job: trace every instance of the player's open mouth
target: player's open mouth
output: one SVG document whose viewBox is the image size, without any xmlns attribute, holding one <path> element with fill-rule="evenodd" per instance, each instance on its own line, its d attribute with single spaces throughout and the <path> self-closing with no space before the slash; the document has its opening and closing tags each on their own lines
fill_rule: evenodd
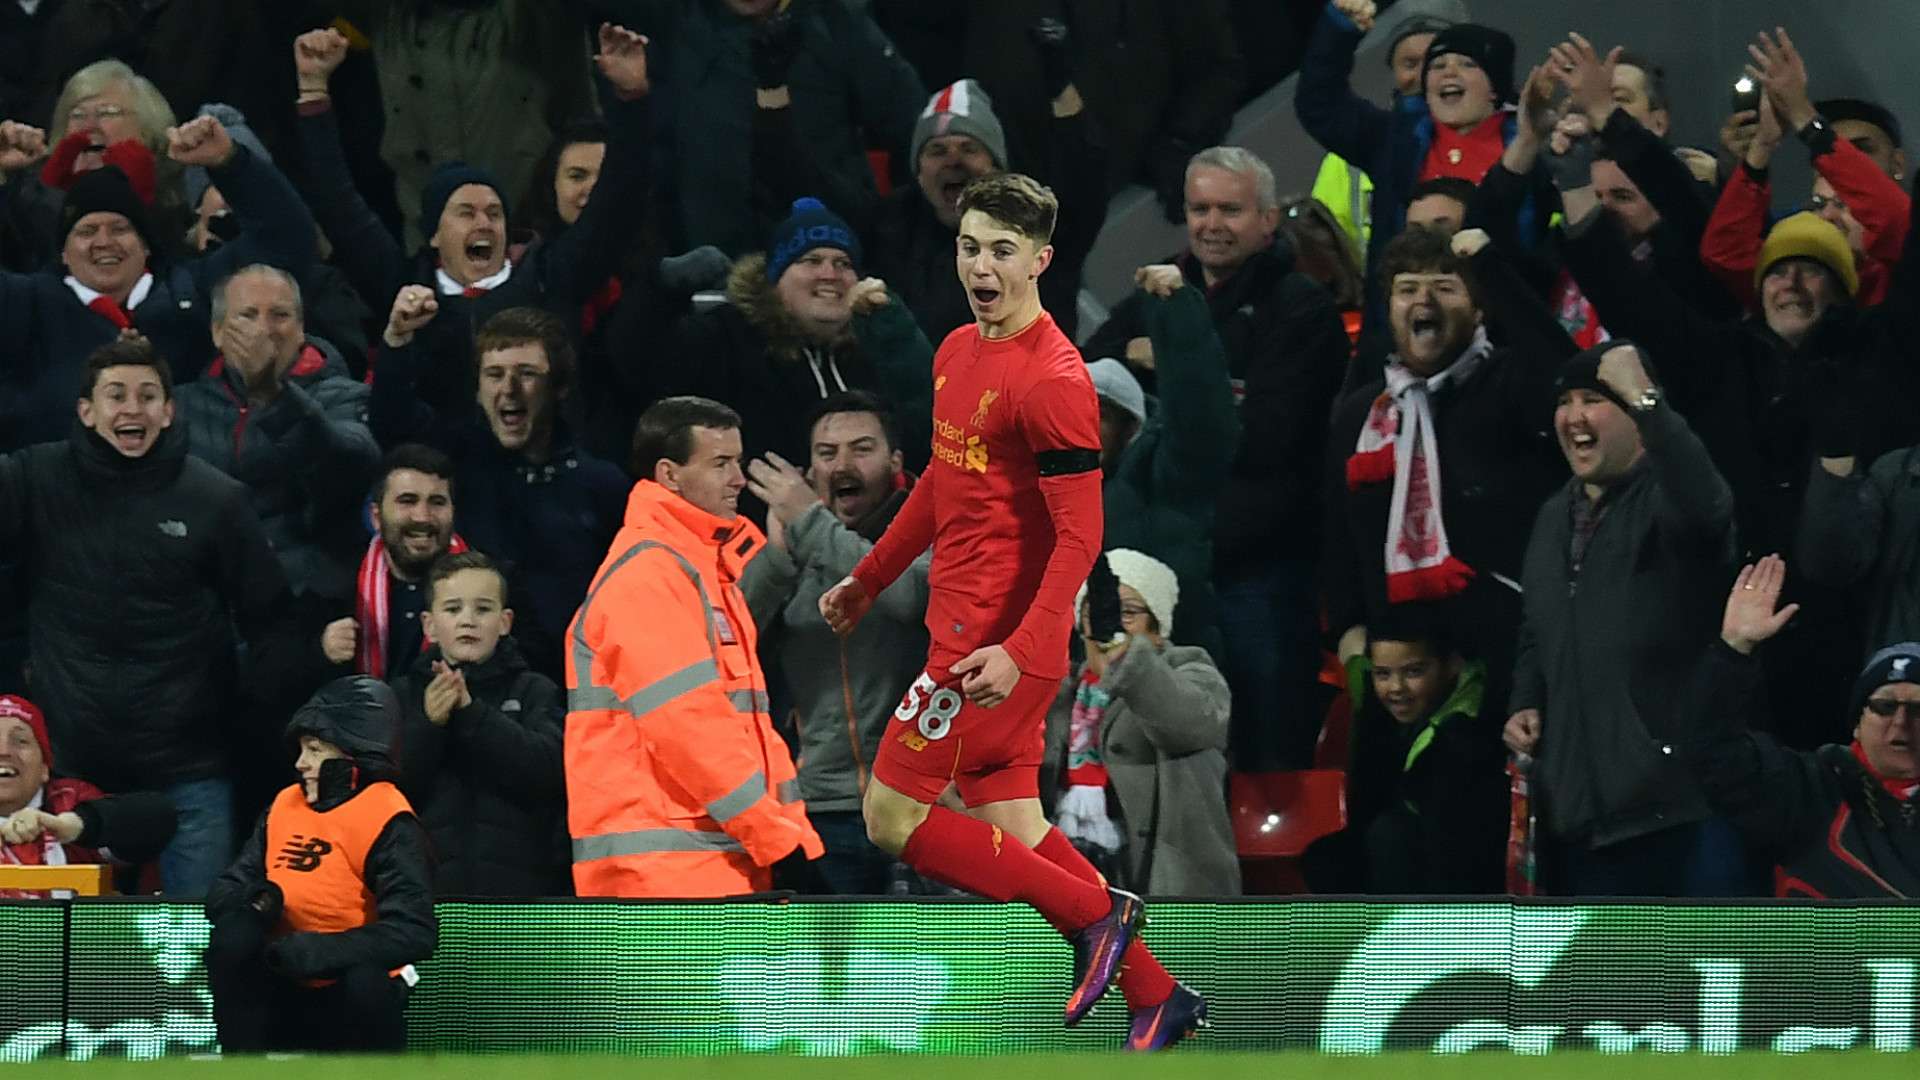
<svg viewBox="0 0 1920 1080">
<path fill-rule="evenodd" d="M 990 305 L 998 299 L 1001 294 L 999 290 L 984 288 L 974 288 L 970 290 L 970 294 L 976 303 L 982 306 Z"/>
<path fill-rule="evenodd" d="M 0 779 L 14 778 L 19 775 L 18 769 L 12 766 L 0 765 Z"/>
</svg>

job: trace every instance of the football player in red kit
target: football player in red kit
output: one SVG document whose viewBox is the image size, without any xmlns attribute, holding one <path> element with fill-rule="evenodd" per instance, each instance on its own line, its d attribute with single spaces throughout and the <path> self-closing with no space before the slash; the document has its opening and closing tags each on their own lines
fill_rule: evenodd
<svg viewBox="0 0 1920 1080">
<path fill-rule="evenodd" d="M 1173 980 L 1137 937 L 1143 906 L 1137 896 L 1112 888 L 1045 817 L 1037 794 L 1045 716 L 1067 667 L 1074 598 L 1101 549 L 1102 514 L 1098 402 L 1081 355 L 1041 306 L 1036 281 L 1049 265 L 1057 202 L 1050 191 L 1024 175 L 1003 173 L 976 180 L 961 195 L 956 267 L 977 322 L 951 332 L 935 353 L 932 462 L 889 528 L 851 575 L 821 597 L 821 613 L 836 631 L 846 633 L 921 552 L 933 547 L 927 626 L 932 636 L 926 670 L 907 692 L 878 750 L 863 807 L 870 837 L 921 873 L 990 899 L 1029 903 L 1071 940 L 1075 955 L 1075 983 L 1064 1014 L 1075 1025 L 1116 980 L 1133 1014 L 1128 1046 L 1145 1051 L 1169 1046 L 1205 1023 L 1205 1000 Z M 951 782 L 968 811 L 963 815 L 935 804 Z"/>
</svg>

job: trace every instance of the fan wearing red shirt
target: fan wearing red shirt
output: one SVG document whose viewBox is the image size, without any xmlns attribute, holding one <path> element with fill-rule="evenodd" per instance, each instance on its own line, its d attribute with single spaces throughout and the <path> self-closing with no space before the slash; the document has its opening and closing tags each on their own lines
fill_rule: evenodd
<svg viewBox="0 0 1920 1080">
<path fill-rule="evenodd" d="M 1024 175 L 1002 173 L 973 181 L 960 196 L 956 267 L 976 321 L 949 334 L 935 353 L 932 462 L 888 530 L 847 578 L 821 597 L 821 614 L 837 632 L 848 633 L 888 585 L 931 545 L 928 662 L 895 713 L 876 756 L 863 807 L 870 838 L 922 874 L 993 900 L 1026 902 L 1075 945 L 1075 984 L 1064 1017 L 1073 1026 L 1117 980 L 1132 1012 L 1131 1049 L 1160 1050 L 1205 1024 L 1205 1000 L 1174 981 L 1136 936 L 1144 907 L 1136 895 L 1112 888 L 1045 817 L 1037 792 L 1047 710 L 1066 671 L 1074 598 L 1102 547 L 1098 403 L 1082 357 L 1041 306 L 1036 280 L 1049 266 L 1057 203 L 1051 191 Z M 965 814 L 935 804 L 950 783 L 957 789 Z"/>
</svg>

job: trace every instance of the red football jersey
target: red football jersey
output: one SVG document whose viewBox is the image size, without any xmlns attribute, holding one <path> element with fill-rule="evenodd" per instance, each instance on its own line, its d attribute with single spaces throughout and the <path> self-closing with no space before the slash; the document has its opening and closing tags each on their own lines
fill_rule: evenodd
<svg viewBox="0 0 1920 1080">
<path fill-rule="evenodd" d="M 1101 549 L 1099 404 L 1079 351 L 1044 312 L 1036 323 L 1012 338 L 988 340 L 972 324 L 953 331 L 941 344 L 934 359 L 933 460 L 889 529 L 853 573 L 874 597 L 931 544 L 928 673 L 944 681 L 950 665 L 983 645 L 1003 644 L 1024 675 L 1058 679 L 1068 670 L 1067 642 L 1073 623 L 1072 600 Z"/>
</svg>

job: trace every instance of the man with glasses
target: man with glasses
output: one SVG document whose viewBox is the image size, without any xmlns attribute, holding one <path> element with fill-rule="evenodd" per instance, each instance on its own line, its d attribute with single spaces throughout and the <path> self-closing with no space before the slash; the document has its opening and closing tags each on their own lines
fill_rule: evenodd
<svg viewBox="0 0 1920 1080">
<path fill-rule="evenodd" d="M 1754 853 L 1765 856 L 1773 866 L 1775 895 L 1817 898 L 1910 897 L 1920 888 L 1920 808 L 1915 801 L 1920 781 L 1920 641 L 1888 645 L 1870 658 L 1854 682 L 1848 712 L 1854 718 L 1851 744 L 1826 744 L 1813 751 L 1790 751 L 1758 731 L 1769 703 L 1755 649 L 1778 633 L 1798 611 L 1794 603 L 1776 611 L 1787 565 L 1776 555 L 1744 568 L 1727 598 L 1720 638 L 1700 659 L 1695 684 L 1682 709 L 1690 721 L 1682 731 L 1681 750 L 1717 808 L 1733 820 Z"/>
<path fill-rule="evenodd" d="M 1910 217 L 1910 198 L 1901 186 L 1907 166 L 1899 121 L 1889 110 L 1873 102 L 1842 97 L 1814 103 L 1809 94 L 1806 66 L 1784 31 L 1777 39 L 1761 33 L 1757 49 L 1766 62 L 1752 71 L 1765 89 L 1754 135 L 1715 207 L 1700 246 L 1700 260 L 1738 297 L 1754 299 L 1752 273 L 1771 200 L 1769 170 L 1772 158 L 1788 133 L 1807 145 L 1816 174 L 1807 208 L 1840 229 L 1852 249 L 1859 271 L 1859 300 L 1864 307 L 1885 299 L 1893 266 L 1903 249 Z"/>
</svg>

